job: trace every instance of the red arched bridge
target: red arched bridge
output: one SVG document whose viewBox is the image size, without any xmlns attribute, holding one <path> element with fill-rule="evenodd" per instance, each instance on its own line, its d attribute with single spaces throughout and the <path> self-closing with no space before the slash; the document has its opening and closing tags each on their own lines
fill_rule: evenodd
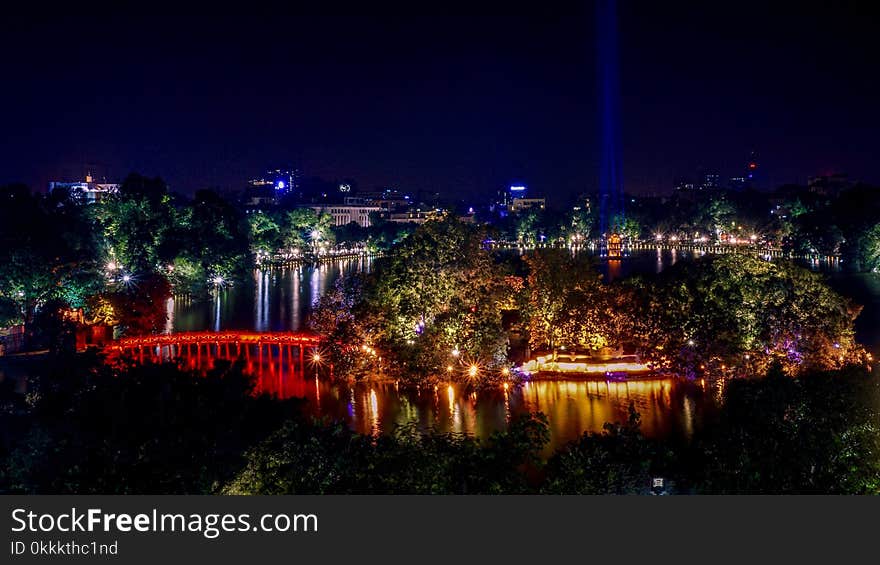
<svg viewBox="0 0 880 565">
<path fill-rule="evenodd" d="M 305 366 L 305 349 L 312 349 L 316 353 L 322 340 L 318 334 L 302 332 L 253 332 L 224 331 L 220 332 L 187 332 L 122 338 L 111 343 L 106 349 L 119 355 L 136 359 L 142 362 L 148 361 L 184 360 L 195 366 L 203 366 L 203 361 L 211 361 L 217 359 L 233 360 L 243 358 L 250 364 L 254 362 L 261 368 L 264 364 L 264 360 L 273 363 L 281 363 L 285 358 L 289 364 L 294 365 L 294 355 L 298 355 L 300 368 Z"/>
</svg>

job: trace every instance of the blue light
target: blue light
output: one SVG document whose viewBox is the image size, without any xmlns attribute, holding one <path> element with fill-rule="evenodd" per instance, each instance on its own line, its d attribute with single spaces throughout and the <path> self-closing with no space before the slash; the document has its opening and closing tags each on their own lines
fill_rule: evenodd
<svg viewBox="0 0 880 565">
<path fill-rule="evenodd" d="M 285 188 L 285 184 L 283 180 L 279 180 L 277 183 L 277 189 L 282 190 Z"/>
<path fill-rule="evenodd" d="M 509 190 L 515 192 L 521 192 L 526 190 L 526 186 L 517 185 L 514 185 L 510 186 Z"/>
</svg>

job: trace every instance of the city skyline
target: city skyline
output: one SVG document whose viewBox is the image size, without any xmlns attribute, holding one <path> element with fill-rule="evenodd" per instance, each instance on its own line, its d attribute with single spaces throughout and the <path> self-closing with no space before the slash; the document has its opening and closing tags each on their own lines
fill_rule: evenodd
<svg viewBox="0 0 880 565">
<path fill-rule="evenodd" d="M 188 194 L 199 188 L 239 189 L 266 168 L 292 163 L 307 176 L 356 179 L 361 187 L 394 186 L 406 190 L 438 191 L 451 196 L 494 191 L 519 180 L 559 200 L 597 189 L 599 138 L 593 10 L 570 7 L 558 14 L 463 17 L 319 18 L 280 13 L 278 17 L 150 19 L 134 21 L 120 14 L 46 20 L 17 16 L 1 41 L 12 56 L 6 73 L 21 80 L 2 93 L 7 132 L 0 153 L 1 182 L 23 182 L 42 191 L 49 180 L 72 180 L 95 168 L 116 182 L 132 171 L 164 177 L 174 189 Z M 763 187 L 806 180 L 816 174 L 847 173 L 854 179 L 878 183 L 873 161 L 880 143 L 872 133 L 880 123 L 880 113 L 870 98 L 879 75 L 867 32 L 877 19 L 868 11 L 852 7 L 763 8 L 759 5 L 707 6 L 627 4 L 620 7 L 622 169 L 624 190 L 637 194 L 672 192 L 674 179 L 708 169 L 729 178 L 745 167 L 753 150 L 760 158 Z M 70 41 L 69 36 L 95 29 L 94 40 Z"/>
</svg>

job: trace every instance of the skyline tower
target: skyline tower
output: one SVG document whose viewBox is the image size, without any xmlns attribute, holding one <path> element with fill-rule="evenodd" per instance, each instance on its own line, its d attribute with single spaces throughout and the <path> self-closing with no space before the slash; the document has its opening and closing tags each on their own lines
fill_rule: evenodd
<svg viewBox="0 0 880 565">
<path fill-rule="evenodd" d="M 621 167 L 621 147 L 619 102 L 620 96 L 619 75 L 618 28 L 616 0 L 598 0 L 596 4 L 597 48 L 597 78 L 600 120 L 599 206 L 600 230 L 603 235 L 618 228 L 624 221 L 624 200 Z"/>
</svg>

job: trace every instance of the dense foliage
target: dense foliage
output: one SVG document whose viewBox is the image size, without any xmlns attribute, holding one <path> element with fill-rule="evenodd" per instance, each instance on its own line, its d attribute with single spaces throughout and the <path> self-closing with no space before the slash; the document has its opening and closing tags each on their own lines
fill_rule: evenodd
<svg viewBox="0 0 880 565">
<path fill-rule="evenodd" d="M 320 300 L 311 320 L 311 327 L 327 336 L 342 369 L 350 371 L 380 370 L 404 380 L 421 381 L 437 377 L 481 381 L 503 368 L 507 358 L 507 343 L 502 321 L 502 313 L 512 302 L 512 290 L 501 267 L 483 247 L 485 235 L 479 230 L 450 218 L 428 222 L 390 250 L 387 256 L 377 261 L 371 273 L 356 280 L 344 280 Z M 374 355 L 361 355 L 365 351 Z"/>
<path fill-rule="evenodd" d="M 834 369 L 850 363 L 866 363 L 865 352 L 854 340 L 854 321 L 860 309 L 835 292 L 823 281 L 822 276 L 787 262 L 769 262 L 749 255 L 723 255 L 681 263 L 653 278 L 631 282 L 634 309 L 632 313 L 633 338 L 646 356 L 685 375 L 694 375 L 702 371 L 739 375 L 763 373 L 776 361 L 791 375 L 815 369 Z"/>
</svg>

